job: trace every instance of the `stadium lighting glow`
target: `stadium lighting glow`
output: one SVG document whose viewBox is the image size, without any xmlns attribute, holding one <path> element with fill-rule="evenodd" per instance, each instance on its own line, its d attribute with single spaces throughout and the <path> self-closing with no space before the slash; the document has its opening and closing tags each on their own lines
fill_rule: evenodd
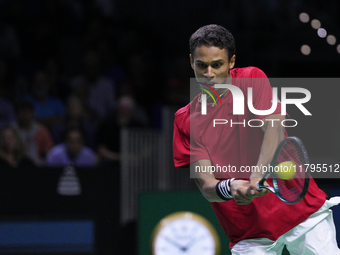
<svg viewBox="0 0 340 255">
<path fill-rule="evenodd" d="M 328 44 L 332 45 L 335 45 L 336 41 L 336 37 L 332 35 L 328 35 L 326 39 L 327 43 L 328 41 Z"/>
<path fill-rule="evenodd" d="M 311 26 L 315 29 L 319 29 L 321 26 L 321 22 L 319 20 L 315 19 L 314 18 L 311 22 Z"/>
<path fill-rule="evenodd" d="M 301 22 L 303 23 L 307 23 L 309 20 L 309 15 L 307 13 L 303 12 L 301 12 L 299 16 Z"/>
<path fill-rule="evenodd" d="M 327 31 L 323 28 L 319 28 L 317 31 L 318 36 L 322 38 L 325 38 L 327 35 Z"/>
<path fill-rule="evenodd" d="M 310 46 L 306 45 L 302 45 L 301 50 L 302 54 L 305 55 L 309 55 L 311 53 L 311 49 Z"/>
<path fill-rule="evenodd" d="M 299 18 L 301 22 L 305 23 L 309 22 L 309 15 L 307 13 L 303 12 L 304 13 L 300 13 Z"/>
</svg>

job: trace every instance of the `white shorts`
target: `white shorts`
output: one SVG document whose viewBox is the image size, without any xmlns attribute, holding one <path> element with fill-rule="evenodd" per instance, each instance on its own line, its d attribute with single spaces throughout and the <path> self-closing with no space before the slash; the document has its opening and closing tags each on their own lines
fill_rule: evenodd
<svg viewBox="0 0 340 255">
<path fill-rule="evenodd" d="M 340 203 L 340 197 L 334 197 L 325 202 L 323 206 L 306 220 L 284 234 L 275 241 L 270 240 L 266 238 L 247 239 L 239 242 L 231 248 L 232 255 L 280 255 L 285 245 L 291 255 L 340 255 L 340 250 L 337 244 L 335 227 L 331 207 Z"/>
</svg>

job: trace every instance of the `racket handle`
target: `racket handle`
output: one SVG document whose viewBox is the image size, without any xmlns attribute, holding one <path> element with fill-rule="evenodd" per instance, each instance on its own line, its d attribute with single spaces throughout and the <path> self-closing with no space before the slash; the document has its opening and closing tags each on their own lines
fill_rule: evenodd
<svg viewBox="0 0 340 255">
<path fill-rule="evenodd" d="M 259 191 L 263 190 L 262 189 L 260 186 L 259 182 L 257 182 L 256 185 L 256 189 Z"/>
</svg>

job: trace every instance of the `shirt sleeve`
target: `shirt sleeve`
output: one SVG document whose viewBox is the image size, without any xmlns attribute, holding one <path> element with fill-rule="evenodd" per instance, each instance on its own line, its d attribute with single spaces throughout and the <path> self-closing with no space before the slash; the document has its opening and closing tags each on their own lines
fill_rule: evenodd
<svg viewBox="0 0 340 255">
<path fill-rule="evenodd" d="M 190 159 L 190 164 L 199 160 L 206 159 L 210 160 L 210 157 L 208 151 L 201 141 L 201 137 L 200 136 L 196 136 L 192 139 L 190 144 L 191 148 L 190 154 L 191 152 Z"/>
<path fill-rule="evenodd" d="M 190 117 L 190 114 L 183 113 L 175 116 L 174 130 L 173 143 L 173 155 L 174 159 L 175 167 L 182 168 L 188 168 L 190 163 L 203 159 L 210 159 L 207 150 L 203 144 L 201 140 L 202 137 L 198 134 L 190 134 L 191 130 L 190 125 L 192 125 Z"/>
<path fill-rule="evenodd" d="M 175 167 L 180 168 L 188 168 L 190 163 L 190 137 L 189 137 L 179 128 L 178 123 L 178 118 L 177 120 L 175 116 L 174 128 L 173 139 L 173 155 Z"/>
</svg>

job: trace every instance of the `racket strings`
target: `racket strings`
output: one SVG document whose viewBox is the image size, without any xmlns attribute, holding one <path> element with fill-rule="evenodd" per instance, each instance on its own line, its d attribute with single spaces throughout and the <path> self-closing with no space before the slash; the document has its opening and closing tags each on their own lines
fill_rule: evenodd
<svg viewBox="0 0 340 255">
<path fill-rule="evenodd" d="M 277 159 L 277 164 L 287 161 L 292 161 L 296 166 L 292 165 L 290 171 L 294 171 L 295 175 L 292 179 L 283 179 L 276 176 L 277 187 L 280 193 L 281 197 L 288 201 L 292 202 L 298 200 L 304 191 L 305 178 L 306 178 L 305 166 L 306 162 L 304 152 L 298 145 L 291 141 L 284 144 Z"/>
<path fill-rule="evenodd" d="M 285 199 L 292 202 L 293 201 L 297 200 L 299 198 L 303 191 L 304 181 L 304 179 L 296 179 L 294 178 L 290 180 L 285 180 L 278 178 L 277 180 L 278 188 L 280 191 L 281 196 Z"/>
</svg>

